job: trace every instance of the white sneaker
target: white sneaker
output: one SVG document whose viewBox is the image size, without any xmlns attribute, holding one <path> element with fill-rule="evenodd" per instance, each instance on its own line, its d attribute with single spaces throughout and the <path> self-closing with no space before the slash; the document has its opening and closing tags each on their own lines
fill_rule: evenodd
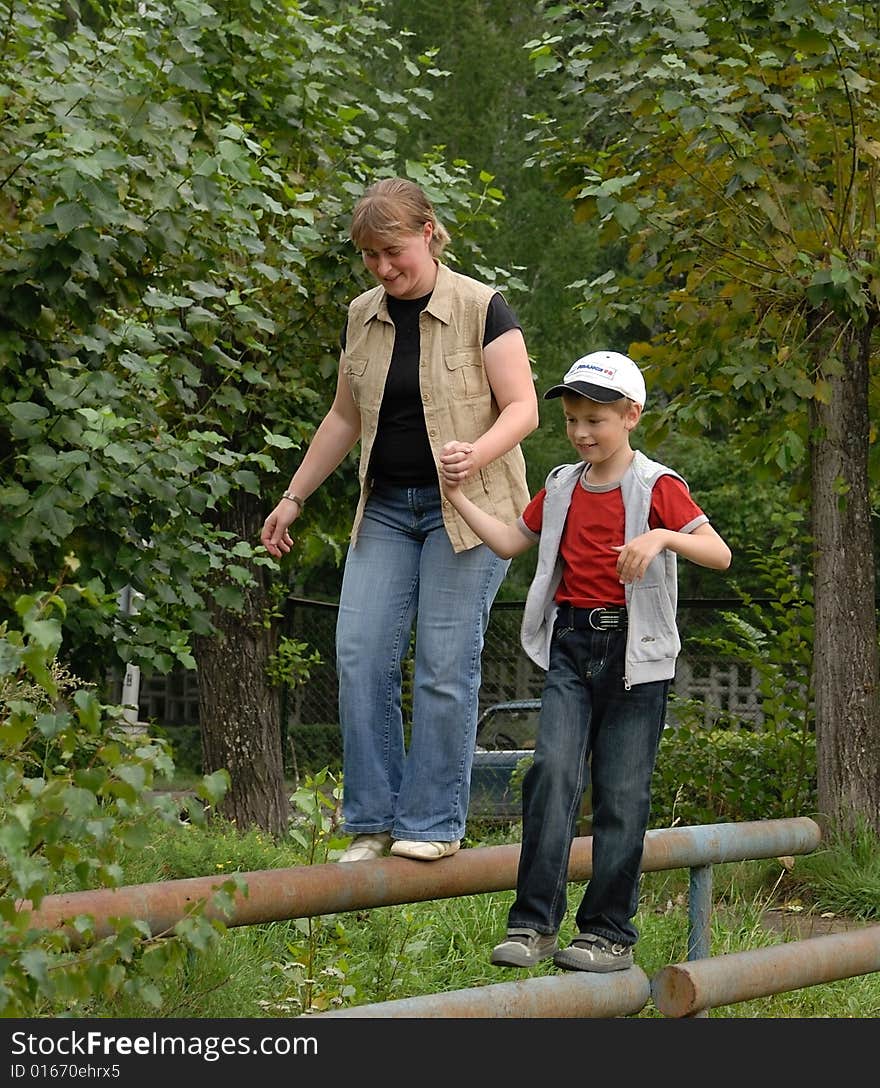
<svg viewBox="0 0 880 1088">
<path fill-rule="evenodd" d="M 460 849 L 460 839 L 450 842 L 395 840 L 391 847 L 391 855 L 426 861 L 436 860 L 453 854 Z"/>
<path fill-rule="evenodd" d="M 388 831 L 374 834 L 365 834 L 355 836 L 351 843 L 338 859 L 339 862 L 352 862 L 376 859 L 384 855 L 391 842 L 391 836 Z"/>
</svg>

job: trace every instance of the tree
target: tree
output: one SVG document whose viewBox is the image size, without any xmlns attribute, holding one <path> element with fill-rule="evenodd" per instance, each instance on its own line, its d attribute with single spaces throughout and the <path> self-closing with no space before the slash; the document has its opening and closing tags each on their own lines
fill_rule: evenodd
<svg viewBox="0 0 880 1088">
<path fill-rule="evenodd" d="M 596 220 L 573 222 L 570 203 L 547 180 L 537 162 L 525 163 L 522 149 L 529 146 L 534 114 L 552 98 L 557 124 L 569 114 L 580 122 L 583 108 L 576 96 L 560 101 L 551 80 L 535 80 L 525 43 L 545 27 L 541 11 L 529 0 L 464 0 L 454 5 L 439 5 L 428 0 L 393 0 L 385 16 L 419 54 L 436 42 L 436 65 L 449 73 L 425 105 L 426 118 L 412 122 L 401 146 L 415 151 L 431 141 L 443 146 L 446 156 L 480 163 L 490 169 L 506 198 L 495 214 L 497 229 L 484 232 L 481 243 L 488 262 L 515 271 L 528 287 L 508 296 L 523 325 L 539 390 L 553 384 L 575 358 L 598 347 L 622 346 L 644 334 L 637 314 L 624 329 L 612 313 L 609 327 L 600 319 L 585 326 L 568 285 L 573 281 L 596 278 L 609 267 L 626 268 L 626 249 L 623 241 L 599 251 Z M 683 444 L 678 434 L 652 446 L 652 454 L 679 467 L 710 516 L 724 514 L 725 537 L 740 557 L 756 542 L 773 541 L 778 511 L 790 512 L 785 480 L 765 479 L 758 485 L 735 451 L 705 435 L 693 435 Z M 560 425 L 559 403 L 539 400 L 543 424 L 523 441 L 531 491 L 541 488 L 550 469 L 571 457 L 571 447 Z M 683 596 L 730 596 L 727 576 L 685 564 L 679 569 Z M 523 600 L 534 572 L 537 552 L 533 549 L 515 559 L 498 595 L 500 600 Z M 600 118 L 583 135 L 584 144 L 599 153 L 605 140 Z M 732 517 L 728 495 L 748 478 L 748 502 L 739 501 Z M 651 415 L 663 402 L 662 392 L 651 388 Z M 745 586 L 759 581 L 741 568 L 738 575 Z M 642 426 L 634 436 L 639 445 L 649 444 Z M 307 593 L 321 595 L 320 587 Z"/>
<path fill-rule="evenodd" d="M 290 462 L 330 403 L 344 309 L 360 266 L 346 239 L 346 217 L 353 201 L 372 177 L 405 168 L 395 156 L 396 138 L 430 95 L 431 57 L 410 58 L 377 15 L 381 5 L 314 1 L 298 5 L 250 0 L 219 5 L 157 2 L 90 4 L 87 23 L 70 3 L 63 23 L 47 5 L 0 3 L 0 54 L 6 76 L 0 108 L 0 354 L 5 376 L 0 398 L 0 618 L 13 612 L 17 593 L 52 585 L 71 554 L 94 607 L 63 588 L 65 652 L 83 676 L 100 675 L 115 658 L 165 672 L 176 662 L 198 667 L 205 770 L 228 769 L 232 778 L 222 812 L 243 827 L 255 822 L 276 835 L 287 827 L 279 696 L 269 682 L 288 658 L 276 622 L 291 576 L 257 547 L 259 526 L 291 469 Z M 475 185 L 470 167 L 430 155 L 405 167 L 433 193 L 450 223 L 484 220 L 498 200 L 486 179 Z M 316 497 L 300 530 L 299 560 L 338 559 L 351 517 L 338 492 Z M 144 595 L 138 615 L 119 616 L 116 596 L 127 585 Z M 372 87 L 362 68 L 363 56 L 386 57 L 383 84 Z"/>
<path fill-rule="evenodd" d="M 451 77 L 439 83 L 426 110 L 430 117 L 412 123 L 404 146 L 417 148 L 429 140 L 442 145 L 448 157 L 479 163 L 489 170 L 507 197 L 497 212 L 497 230 L 485 231 L 481 243 L 493 262 L 515 271 L 528 285 L 528 290 L 514 293 L 509 300 L 523 323 L 532 363 L 542 380 L 556 380 L 561 364 L 583 354 L 583 326 L 563 285 L 597 266 L 597 245 L 590 225 L 572 225 L 567 201 L 546 182 L 537 166 L 524 164 L 523 149 L 530 127 L 529 114 L 540 108 L 548 90 L 533 78 L 530 61 L 522 43 L 541 30 L 541 14 L 530 0 L 461 0 L 454 4 L 438 4 L 429 0 L 396 0 L 388 6 L 391 24 L 409 32 L 419 51 L 431 42 L 436 48 L 436 61 Z M 526 438 L 526 450 L 540 444 L 540 430 Z M 546 474 L 530 473 L 530 477 L 538 487 Z"/>
<path fill-rule="evenodd" d="M 551 78 L 561 100 L 580 104 L 578 124 L 539 114 L 534 135 L 539 160 L 572 202 L 576 220 L 594 220 L 605 245 L 627 244 L 627 267 L 579 282 L 585 320 L 639 322 L 645 331 L 629 348 L 646 367 L 652 388 L 665 388 L 671 398 L 655 438 L 676 427 L 693 433 L 711 427 L 734 442 L 759 476 L 769 471 L 798 474 L 794 500 L 809 499 L 815 605 L 814 683 L 820 811 L 846 828 L 860 818 L 880 832 L 880 706 L 872 510 L 876 508 L 876 392 L 880 273 L 877 230 L 880 90 L 876 78 L 880 29 L 876 5 L 867 3 L 725 0 L 711 2 L 610 0 L 604 3 L 559 3 L 545 7 L 550 29 L 529 44 L 537 74 Z M 598 154 L 590 145 L 590 133 L 598 123 L 606 137 Z"/>
</svg>

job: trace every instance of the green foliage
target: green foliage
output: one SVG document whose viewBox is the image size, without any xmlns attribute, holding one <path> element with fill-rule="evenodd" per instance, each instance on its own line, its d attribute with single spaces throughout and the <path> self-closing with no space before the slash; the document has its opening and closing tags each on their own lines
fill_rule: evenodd
<svg viewBox="0 0 880 1088">
<path fill-rule="evenodd" d="M 329 861 L 333 851 L 339 847 L 340 840 L 342 784 L 326 767 L 318 771 L 305 777 L 303 784 L 293 794 L 291 801 L 298 815 L 294 815 L 290 829 L 290 839 L 303 850 L 306 863 L 311 864 Z"/>
<path fill-rule="evenodd" d="M 162 1001 L 155 980 L 190 952 L 209 948 L 224 927 L 205 918 L 202 903 L 169 934 L 153 934 L 144 920 L 122 918 L 114 920 L 111 936 L 96 933 L 94 919 L 85 914 L 70 919 L 69 928 L 46 927 L 35 913 L 48 894 L 122 884 L 122 858 L 145 848 L 152 819 L 177 822 L 181 808 L 170 799 L 150 792 L 155 781 L 175 771 L 166 745 L 126 729 L 122 708 L 103 706 L 90 686 L 81 682 L 57 657 L 67 598 L 79 588 L 72 585 L 64 597 L 59 591 L 40 598 L 22 596 L 15 602 L 21 625 L 0 627 L 0 958 L 5 966 L 0 984 L 0 1015 L 22 1017 L 55 1013 L 84 1013 L 97 994 L 106 999 L 125 994 L 157 1007 Z M 222 774 L 205 778 L 182 807 L 191 821 L 204 823 L 209 809 L 221 799 L 227 782 Z M 224 883 L 212 900 L 222 912 L 235 886 Z"/>
<path fill-rule="evenodd" d="M 802 735 L 796 728 L 758 733 L 725 729 L 706 729 L 701 722 L 686 721 L 665 731 L 662 739 L 652 786 L 652 827 L 785 818 L 815 813 L 815 735 Z"/>
<path fill-rule="evenodd" d="M 61 24 L 50 5 L 0 3 L 0 64 L 5 72 L 0 114 L 0 358 L 5 374 L 0 406 L 0 616 L 11 611 L 14 586 L 42 590 L 41 571 L 60 569 L 64 555 L 74 555 L 95 603 L 88 608 L 71 596 L 64 619 L 65 639 L 83 674 L 102 675 L 113 653 L 148 670 L 167 671 L 176 661 L 192 668 L 191 637 L 211 635 L 215 609 L 243 610 L 253 581 L 277 565 L 254 546 L 260 512 L 330 402 L 345 302 L 366 276 L 346 239 L 347 215 L 358 194 L 376 176 L 406 170 L 439 199 L 461 260 L 473 258 L 468 237 L 488 222 L 500 196 L 487 175 L 475 183 L 469 165 L 432 154 L 401 162 L 395 141 L 428 100 L 436 74 L 428 57 L 415 62 L 378 16 L 380 6 L 243 0 L 221 5 L 154 2 L 145 9 L 110 4 L 101 18 L 81 21 L 76 3 Z M 356 477 L 347 463 L 333 500 L 317 495 L 298 535 L 306 562 L 335 566 L 347 530 Z M 117 617 L 116 596 L 127 585 L 144 595 L 137 615 Z M 381 86 L 374 86 L 362 67 L 367 55 L 383 70 Z"/>
<path fill-rule="evenodd" d="M 346 931 L 342 921 L 333 915 L 293 919 L 293 927 L 299 939 L 288 942 L 286 957 L 272 965 L 273 980 L 278 988 L 270 1007 L 275 1011 L 296 1012 L 321 1011 L 350 999 L 356 991 L 347 982 Z M 340 834 L 342 785 L 325 767 L 314 775 L 308 775 L 291 799 L 295 812 L 290 828 L 290 839 L 299 847 L 305 864 L 325 863 L 332 858 L 342 844 Z"/>
<path fill-rule="evenodd" d="M 320 652 L 311 649 L 306 642 L 288 637 L 281 636 L 275 653 L 271 655 L 268 670 L 269 679 L 274 685 L 294 687 L 308 681 L 312 666 L 322 664 Z"/>
<path fill-rule="evenodd" d="M 812 674 L 814 619 L 812 579 L 791 563 L 790 549 L 782 547 L 770 554 L 754 551 L 751 560 L 753 569 L 765 587 L 769 601 L 753 604 L 750 595 L 742 594 L 746 609 L 741 612 L 721 612 L 721 619 L 731 626 L 731 637 L 694 641 L 717 655 L 747 664 L 758 678 L 764 729 L 777 731 L 798 726 L 803 733 L 813 732 L 815 727 L 812 691 Z"/>
<path fill-rule="evenodd" d="M 626 266 L 576 278 L 585 323 L 616 323 L 624 332 L 637 321 L 643 332 L 630 334 L 630 351 L 648 368 L 650 385 L 666 389 L 673 398 L 657 433 L 672 427 L 700 434 L 710 425 L 734 434 L 749 463 L 764 463 L 784 474 L 803 471 L 809 442 L 807 404 L 828 404 L 831 380 L 843 373 L 842 340 L 855 329 L 870 330 L 880 306 L 876 203 L 878 159 L 875 135 L 880 114 L 880 89 L 876 77 L 880 36 L 873 6 L 836 1 L 822 4 L 674 2 L 643 5 L 613 0 L 584 18 L 581 3 L 549 3 L 545 31 L 529 43 L 536 75 L 556 91 L 561 105 L 535 115 L 533 161 L 542 163 L 573 205 L 576 219 L 593 224 L 605 249 L 626 251 Z M 599 126 L 601 146 L 592 137 Z"/>
<path fill-rule="evenodd" d="M 573 277 L 601 267 L 596 234 L 589 224 L 573 224 L 567 202 L 545 181 L 537 167 L 524 165 L 523 154 L 531 124 L 527 116 L 552 89 L 534 79 L 528 54 L 521 45 L 543 28 L 541 12 L 531 3 L 494 0 L 459 0 L 454 4 L 438 4 L 428 0 L 396 0 L 388 5 L 388 22 L 410 35 L 412 53 L 430 47 L 443 74 L 425 111 L 431 116 L 414 120 L 406 138 L 406 146 L 416 148 L 428 141 L 442 146 L 449 157 L 487 165 L 505 198 L 493 214 L 498 229 L 481 231 L 480 242 L 490 262 L 515 271 L 529 289 L 514 292 L 509 299 L 522 323 L 534 369 L 541 384 L 556 380 L 573 360 L 589 349 L 580 317 L 564 287 Z M 540 453 L 541 435 L 535 432 L 526 439 L 526 449 Z M 530 481 L 540 485 L 546 472 Z M 530 473 L 533 458 L 527 457 Z"/>
<path fill-rule="evenodd" d="M 675 727 L 664 731 L 655 779 L 653 814 L 656 826 L 668 826 L 673 822 L 695 823 L 792 817 L 816 811 L 816 745 L 812 685 L 812 666 L 814 619 L 811 581 L 791 559 L 796 547 L 779 541 L 777 550 L 768 554 L 756 550 L 750 557 L 756 583 L 770 600 L 756 605 L 748 594 L 742 594 L 745 606 L 743 611 L 720 613 L 726 629 L 719 635 L 689 639 L 688 650 L 701 649 L 715 659 L 743 663 L 757 679 L 762 721 L 753 731 L 752 722 L 695 700 L 670 699 L 669 716 Z M 709 716 L 713 727 L 705 727 Z"/>
<path fill-rule="evenodd" d="M 747 593 L 757 596 L 772 595 L 775 591 L 759 573 L 759 563 L 753 563 L 751 557 L 769 553 L 784 545 L 791 561 L 807 569 L 810 559 L 810 542 L 802 530 L 802 506 L 792 506 L 791 493 L 793 478 L 775 479 L 753 462 L 742 457 L 731 442 L 714 440 L 710 434 L 688 435 L 678 432 L 670 433 L 660 444 L 655 444 L 640 425 L 634 433 L 634 443 L 660 461 L 674 468 L 684 476 L 695 499 L 731 548 L 733 558 L 730 570 L 718 572 L 682 560 L 678 565 L 680 598 L 726 598 Z M 649 389 L 649 401 L 654 400 Z"/>
<path fill-rule="evenodd" d="M 295 864 L 300 856 L 290 851 L 288 859 L 284 858 L 277 841 L 270 835 L 257 828 L 241 829 L 215 813 L 209 822 L 197 822 L 184 818 L 175 822 L 152 820 L 150 838 L 137 858 L 130 859 L 126 867 L 126 883 L 145 883 L 183 879 L 199 875 L 233 875 L 246 872 Z M 173 793 L 174 803 L 185 813 L 186 797 Z"/>
<path fill-rule="evenodd" d="M 198 725 L 175 725 L 166 727 L 150 724 L 150 734 L 166 743 L 175 765 L 175 776 L 173 782 L 177 784 L 193 775 L 200 775 L 203 769 L 202 760 L 201 732 Z"/>
</svg>

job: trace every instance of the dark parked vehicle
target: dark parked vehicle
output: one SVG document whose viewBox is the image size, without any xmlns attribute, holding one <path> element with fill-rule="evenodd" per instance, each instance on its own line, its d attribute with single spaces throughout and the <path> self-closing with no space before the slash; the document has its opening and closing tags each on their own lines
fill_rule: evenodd
<svg viewBox="0 0 880 1088">
<path fill-rule="evenodd" d="M 521 760 L 532 757 L 535 745 L 540 698 L 492 704 L 486 708 L 478 720 L 471 786 L 470 815 L 486 819 L 506 820 L 519 818 L 521 814 L 521 793 L 517 785 L 511 781 L 513 774 Z"/>
<path fill-rule="evenodd" d="M 521 782 L 526 765 L 514 776 L 522 760 L 530 760 L 534 753 L 541 699 L 528 699 L 493 704 L 486 708 L 478 720 L 471 786 L 470 816 L 491 820 L 508 821 L 521 818 Z M 589 834 L 590 812 L 590 781 L 587 773 L 577 835 Z"/>
</svg>

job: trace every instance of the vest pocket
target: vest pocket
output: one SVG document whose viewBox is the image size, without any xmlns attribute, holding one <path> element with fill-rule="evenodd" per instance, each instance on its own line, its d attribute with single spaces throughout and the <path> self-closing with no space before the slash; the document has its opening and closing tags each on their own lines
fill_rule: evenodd
<svg viewBox="0 0 880 1088">
<path fill-rule="evenodd" d="M 450 352 L 443 357 L 449 374 L 450 386 L 453 396 L 459 399 L 464 399 L 484 396 L 489 393 L 489 385 L 482 359 L 482 353 L 479 348 Z"/>
<path fill-rule="evenodd" d="M 638 594 L 637 612 L 639 617 L 634 621 L 632 604 L 630 608 L 630 625 L 629 640 L 631 659 L 635 662 L 651 662 L 677 656 L 680 650 L 680 640 L 670 599 L 665 587 L 658 584 L 652 585 L 641 584 L 632 594 Z"/>
<path fill-rule="evenodd" d="M 370 390 L 370 381 L 366 374 L 369 360 L 367 356 L 345 354 L 344 358 L 343 371 L 351 389 L 352 395 L 357 405 L 364 408 L 377 408 L 376 390 Z M 381 389 L 378 394 L 381 396 Z"/>
</svg>

